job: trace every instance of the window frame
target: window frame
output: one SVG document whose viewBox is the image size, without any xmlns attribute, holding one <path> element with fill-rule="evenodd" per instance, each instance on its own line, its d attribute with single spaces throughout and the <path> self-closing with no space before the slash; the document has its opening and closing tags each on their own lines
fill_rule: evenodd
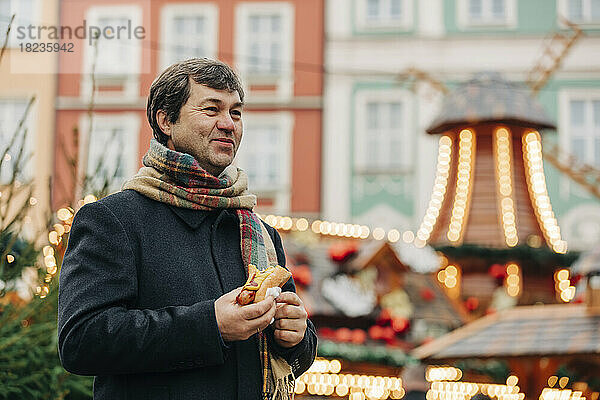
<svg viewBox="0 0 600 400">
<path fill-rule="evenodd" d="M 108 103 L 112 102 L 121 103 L 124 98 L 129 101 L 139 97 L 142 53 L 142 39 L 132 39 L 133 64 L 130 71 L 117 74 L 95 75 L 96 82 L 100 82 L 122 84 L 124 91 L 113 93 L 104 93 L 100 91 L 96 91 L 96 97 L 99 102 Z M 142 26 L 143 16 L 141 5 L 126 4 L 124 5 L 110 5 L 92 6 L 86 10 L 86 18 L 88 25 L 98 25 L 98 21 L 104 17 L 108 17 L 115 18 L 123 16 L 131 21 L 132 27 Z M 82 72 L 82 83 L 80 93 L 81 99 L 86 100 L 91 96 L 92 90 L 91 70 L 94 53 L 94 47 L 86 43 L 84 52 L 84 56 Z M 145 35 L 149 35 L 148 30 Z"/>
<path fill-rule="evenodd" d="M 236 166 L 245 167 L 241 165 L 249 155 L 245 152 L 244 143 L 251 140 L 253 126 L 268 125 L 276 125 L 281 136 L 278 150 L 281 155 L 277 168 L 280 172 L 281 180 L 277 185 L 273 186 L 258 187 L 254 186 L 252 181 L 249 182 L 250 191 L 258 195 L 258 197 L 267 196 L 274 198 L 274 211 L 281 212 L 289 212 L 291 197 L 292 167 L 293 150 L 292 145 L 292 138 L 294 126 L 294 116 L 292 112 L 285 111 L 269 112 L 260 112 L 244 112 L 244 124 L 245 138 L 242 142 L 234 163 Z"/>
<path fill-rule="evenodd" d="M 414 23 L 415 18 L 414 11 L 414 0 L 402 0 L 402 7 L 401 16 L 397 21 L 390 18 L 381 20 L 371 20 L 367 17 L 368 9 L 368 0 L 354 0 L 356 4 L 354 8 L 354 17 L 357 28 L 362 31 L 376 31 L 383 30 L 387 31 L 391 30 L 398 31 L 410 31 L 415 28 Z M 389 4 L 390 0 L 379 0 Z"/>
<path fill-rule="evenodd" d="M 172 30 L 173 26 L 172 23 L 175 17 L 180 16 L 187 16 L 204 17 L 207 24 L 206 30 L 209 36 L 208 40 L 205 41 L 207 53 L 204 56 L 211 58 L 217 58 L 219 31 L 218 33 L 219 21 L 219 7 L 214 3 L 206 3 L 197 2 L 193 3 L 169 3 L 164 5 L 161 10 L 160 25 L 161 32 L 160 36 L 161 40 L 159 58 L 159 70 L 163 70 L 174 62 L 170 60 L 168 52 L 169 44 L 174 42 L 173 38 L 176 36 Z"/>
<path fill-rule="evenodd" d="M 600 15 L 597 20 L 592 20 L 591 9 L 591 0 L 582 0 L 583 4 L 582 3 L 583 20 L 578 21 L 576 20 L 572 22 L 580 26 L 583 26 L 587 28 L 600 26 Z M 558 6 L 557 18 L 559 26 L 563 28 L 569 28 L 564 22 L 561 17 L 563 17 L 569 20 L 568 11 L 569 6 L 568 4 L 570 0 L 558 0 L 557 8 Z"/>
<path fill-rule="evenodd" d="M 558 142 L 559 146 L 567 154 L 572 154 L 571 143 L 572 138 L 571 129 L 571 108 L 570 110 L 571 101 L 576 101 L 580 100 L 588 104 L 594 101 L 600 101 L 600 88 L 592 88 L 588 89 L 564 89 L 559 91 L 558 98 Z M 571 179 L 562 175 L 561 180 L 560 191 L 562 196 L 568 197 L 572 194 L 582 197 L 588 198 L 590 196 L 583 188 L 577 188 L 575 193 L 571 193 Z M 586 160 L 581 160 L 586 164 Z M 562 160 L 566 162 L 568 160 Z"/>
<path fill-rule="evenodd" d="M 139 139 L 141 122 L 140 117 L 137 112 L 101 113 L 96 112 L 92 114 L 92 135 L 94 128 L 101 127 L 106 129 L 123 128 L 123 131 L 126 136 L 124 143 L 128 144 L 124 148 L 124 155 L 126 162 L 126 170 L 124 179 L 132 176 L 137 172 L 139 164 Z M 88 170 L 90 143 L 90 120 L 88 114 L 81 114 L 79 119 L 80 137 L 78 152 L 81 162 L 78 163 L 78 174 L 79 178 L 83 178 L 89 172 Z M 118 191 L 123 182 L 112 183 L 116 186 L 108 189 Z"/>
<path fill-rule="evenodd" d="M 294 57 L 295 15 L 294 5 L 288 2 L 241 2 L 236 6 L 235 15 L 235 57 L 234 62 L 236 67 L 243 77 L 243 82 L 245 89 L 254 99 L 269 98 L 275 97 L 280 100 L 289 100 L 293 94 Z M 272 15 L 279 14 L 282 18 L 281 24 L 283 28 L 281 74 L 265 74 L 249 72 L 247 60 L 249 53 L 249 45 L 248 34 L 250 17 L 256 15 Z M 275 85 L 274 93 L 265 94 L 258 92 L 252 92 L 251 88 L 252 84 L 261 85 Z"/>
<path fill-rule="evenodd" d="M 414 113 L 415 108 L 412 93 L 403 89 L 391 88 L 389 89 L 381 89 L 361 90 L 356 94 L 354 102 L 355 107 L 353 147 L 353 172 L 357 175 L 377 175 L 404 174 L 412 172 L 414 168 L 414 156 L 413 151 L 414 139 L 411 134 L 414 123 L 411 117 Z M 385 103 L 399 102 L 402 106 L 403 120 L 401 121 L 400 132 L 403 133 L 405 142 L 402 148 L 402 159 L 405 160 L 401 165 L 390 167 L 379 167 L 369 165 L 366 155 L 366 151 L 360 151 L 366 149 L 368 116 L 367 115 L 367 105 L 372 102 Z"/>
<path fill-rule="evenodd" d="M 457 0 L 456 15 L 457 25 L 460 29 L 465 30 L 490 29 L 517 29 L 518 15 L 517 0 L 504 0 L 505 8 L 505 17 L 503 21 L 483 18 L 479 21 L 473 20 L 469 14 L 469 4 L 470 0 Z M 486 15 L 485 9 L 491 10 L 493 0 L 482 0 L 482 16 Z"/>
</svg>

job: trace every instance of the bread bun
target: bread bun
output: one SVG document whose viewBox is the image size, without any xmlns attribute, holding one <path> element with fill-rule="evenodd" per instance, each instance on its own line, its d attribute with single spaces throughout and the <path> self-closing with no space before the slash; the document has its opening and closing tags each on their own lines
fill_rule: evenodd
<svg viewBox="0 0 600 400">
<path fill-rule="evenodd" d="M 254 301 L 256 303 L 261 301 L 265 299 L 267 289 L 278 286 L 279 287 L 283 286 L 288 280 L 292 275 L 288 270 L 278 265 L 271 268 L 275 269 L 268 275 L 260 286 L 255 296 Z"/>
<path fill-rule="evenodd" d="M 273 287 L 280 287 L 284 285 L 291 276 L 291 273 L 286 269 L 278 265 L 270 267 L 264 270 L 260 271 L 253 265 L 249 263 L 248 270 L 248 279 L 242 290 L 236 299 L 237 303 L 241 305 L 245 305 L 251 303 L 256 303 L 265 299 L 267 290 Z"/>
</svg>

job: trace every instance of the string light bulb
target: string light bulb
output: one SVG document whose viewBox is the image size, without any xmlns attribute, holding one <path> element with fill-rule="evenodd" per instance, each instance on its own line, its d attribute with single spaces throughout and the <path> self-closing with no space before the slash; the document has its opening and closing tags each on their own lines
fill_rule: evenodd
<svg viewBox="0 0 600 400">
<path fill-rule="evenodd" d="M 330 360 L 321 358 L 317 358 L 309 370 L 304 373 L 295 380 L 295 385 L 294 392 L 299 395 L 307 392 L 312 395 L 327 396 L 335 394 L 341 397 L 349 395 L 349 399 L 355 398 L 370 399 L 401 399 L 405 394 L 401 379 L 393 376 L 384 376 L 349 374 L 340 374 L 342 366 L 341 361 L 336 359 Z"/>
<path fill-rule="evenodd" d="M 444 135 L 439 140 L 437 164 L 436 169 L 436 175 L 433 190 L 429 204 L 420 227 L 417 231 L 416 238 L 412 237 L 411 243 L 414 239 L 416 247 L 422 247 L 427 243 L 439 217 L 440 210 L 444 201 L 447 189 L 449 173 L 451 164 L 452 154 L 452 140 L 450 136 Z"/>
<path fill-rule="evenodd" d="M 557 297 L 562 301 L 566 303 L 572 301 L 575 297 L 576 291 L 576 287 L 571 285 L 570 276 L 569 270 L 565 269 L 559 269 L 554 274 L 555 286 Z"/>
<path fill-rule="evenodd" d="M 521 269 L 518 264 L 514 263 L 509 263 L 506 268 L 507 274 L 505 281 L 505 286 L 507 294 L 512 297 L 517 297 L 521 293 L 522 287 L 522 282 Z"/>
<path fill-rule="evenodd" d="M 475 142 L 475 136 L 472 130 L 468 129 L 463 129 L 459 135 L 459 147 L 456 188 L 448 230 L 447 237 L 450 242 L 457 243 L 461 242 L 464 232 L 464 228 L 468 212 L 474 172 Z"/>
<path fill-rule="evenodd" d="M 567 243 L 561 238 L 560 229 L 552 209 L 547 191 L 543 166 L 541 137 L 537 131 L 529 131 L 523 135 L 522 142 L 527 185 L 537 220 L 546 241 L 549 246 L 554 252 L 562 254 L 566 253 L 567 249 Z"/>
<path fill-rule="evenodd" d="M 494 130 L 494 158 L 496 166 L 495 172 L 497 185 L 498 203 L 500 210 L 500 216 L 505 242 L 509 247 L 515 247 L 519 241 L 516 228 L 516 216 L 513 195 L 512 169 L 511 165 L 512 161 L 512 136 L 509 130 L 503 126 Z"/>
</svg>

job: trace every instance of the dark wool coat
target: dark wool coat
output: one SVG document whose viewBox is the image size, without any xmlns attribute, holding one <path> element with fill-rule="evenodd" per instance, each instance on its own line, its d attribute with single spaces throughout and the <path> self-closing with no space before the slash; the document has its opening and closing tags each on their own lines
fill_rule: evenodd
<svg viewBox="0 0 600 400">
<path fill-rule="evenodd" d="M 247 340 L 224 344 L 215 320 L 214 301 L 223 294 L 243 285 L 246 279 L 241 258 L 239 223 L 235 210 L 199 211 L 174 207 L 150 199 L 132 190 L 126 190 L 82 207 L 75 217 L 59 279 L 58 337 L 60 358 L 66 370 L 79 375 L 94 375 L 94 398 L 100 400 L 136 400 L 259 399 L 262 387 L 262 372 L 256 334 Z M 285 349 L 273 343 L 272 328 L 267 329 L 269 339 L 275 352 L 287 359 L 297 376 L 309 368 L 315 357 L 317 340 L 314 327 L 310 321 L 303 341 L 291 349 Z M 286 265 L 280 237 L 274 229 L 267 226 L 276 248 L 280 265 Z M 283 290 L 295 291 L 294 283 L 290 278 Z"/>
</svg>

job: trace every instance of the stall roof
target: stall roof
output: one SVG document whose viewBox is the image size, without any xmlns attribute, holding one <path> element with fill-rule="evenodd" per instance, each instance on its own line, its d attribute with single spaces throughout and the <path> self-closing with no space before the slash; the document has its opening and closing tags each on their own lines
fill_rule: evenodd
<svg viewBox="0 0 600 400">
<path fill-rule="evenodd" d="M 405 278 L 404 288 L 412 302 L 414 309 L 413 318 L 435 321 L 453 328 L 463 325 L 468 320 L 468 316 L 462 305 L 449 299 L 433 275 L 415 272 L 400 260 L 397 250 L 387 242 L 371 241 L 364 241 L 359 244 L 357 257 L 348 263 L 348 268 L 354 272 L 368 266 L 378 257 L 384 255 L 398 274 L 403 274 Z M 287 255 L 296 258 L 301 254 L 310 266 L 313 276 L 313 282 L 307 290 L 302 293 L 304 302 L 310 307 L 311 315 L 331 316 L 336 315 L 342 315 L 321 295 L 321 284 L 323 280 L 340 272 L 339 266 L 330 260 L 328 250 L 332 243 L 342 239 L 334 239 L 321 240 L 311 244 L 301 243 L 286 235 L 284 239 Z M 434 295 L 433 299 L 427 300 L 422 298 L 421 291 L 426 289 L 430 290 Z"/>
<path fill-rule="evenodd" d="M 600 315 L 590 313 L 585 304 L 560 304 L 517 307 L 489 315 L 466 325 L 434 341 L 415 349 L 412 354 L 416 358 L 424 360 L 450 360 L 470 358 L 502 358 L 536 356 L 563 356 L 579 354 L 600 355 Z"/>
</svg>

